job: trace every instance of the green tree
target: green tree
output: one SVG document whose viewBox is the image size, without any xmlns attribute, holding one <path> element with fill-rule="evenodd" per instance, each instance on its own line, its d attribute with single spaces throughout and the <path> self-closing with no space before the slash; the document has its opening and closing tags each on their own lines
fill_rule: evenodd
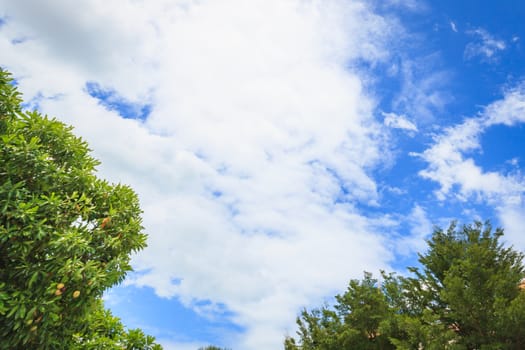
<svg viewBox="0 0 525 350">
<path fill-rule="evenodd" d="M 345 294 L 337 297 L 333 308 L 326 307 L 309 312 L 304 311 L 298 320 L 299 330 L 299 341 L 289 337 L 285 341 L 285 350 L 302 349 L 314 350 L 343 349 L 464 349 L 522 349 L 525 345 L 525 291 L 520 290 L 519 285 L 524 276 L 523 254 L 503 245 L 500 240 L 504 230 L 499 229 L 493 230 L 489 223 L 476 223 L 459 228 L 453 222 L 446 232 L 437 227 L 428 242 L 429 250 L 424 254 L 419 255 L 420 268 L 409 268 L 412 277 L 399 277 L 393 274 L 383 274 L 383 282 L 381 286 L 367 273 L 361 282 L 353 280 Z"/>
<path fill-rule="evenodd" d="M 21 99 L 8 73 L 0 68 L 0 340 L 0 349 L 71 349 L 74 343 L 74 335 L 83 333 L 89 326 L 85 319 L 90 312 L 98 307 L 98 301 L 105 290 L 123 280 L 130 267 L 130 253 L 145 247 L 146 236 L 142 233 L 141 212 L 136 194 L 127 186 L 110 184 L 96 177 L 95 171 L 98 161 L 91 157 L 86 142 L 72 134 L 72 128 L 36 112 L 24 112 L 21 107 Z"/>
<path fill-rule="evenodd" d="M 489 223 L 476 222 L 458 229 L 454 222 L 446 231 L 437 228 L 428 242 L 429 250 L 426 254 L 420 256 L 421 269 L 411 268 L 416 277 L 404 279 L 404 286 L 415 314 L 421 318 L 425 312 L 436 320 L 431 325 L 440 329 L 451 329 L 458 335 L 453 343 L 465 349 L 521 349 L 524 343 L 525 331 L 520 329 L 524 316 L 521 304 L 523 297 L 518 286 L 524 275 L 523 254 L 505 246 L 499 241 L 503 234 L 503 229 L 493 230 Z M 509 333 L 508 329 L 513 329 L 513 334 Z"/>
<path fill-rule="evenodd" d="M 394 349 L 387 335 L 381 331 L 382 323 L 392 317 L 393 310 L 388 303 L 388 299 L 379 287 L 377 280 L 372 278 L 371 273 L 365 273 L 363 281 L 351 280 L 345 294 L 335 296 L 336 302 L 333 308 L 326 306 L 320 309 L 315 309 L 310 312 L 304 310 L 297 321 L 299 328 L 298 332 L 300 339 L 298 344 L 293 338 L 286 338 L 285 343 L 285 350 L 292 350 L 298 349 L 307 350 L 367 349 Z"/>
</svg>

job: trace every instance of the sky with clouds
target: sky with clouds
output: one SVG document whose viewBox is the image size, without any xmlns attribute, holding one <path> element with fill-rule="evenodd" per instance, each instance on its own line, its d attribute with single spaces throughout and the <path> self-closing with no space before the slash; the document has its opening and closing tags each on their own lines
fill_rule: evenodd
<svg viewBox="0 0 525 350">
<path fill-rule="evenodd" d="M 517 1 L 317 0 L 100 0 L 68 1 L 0 0 L 0 66 L 12 72 L 29 109 L 36 109 L 74 126 L 76 134 L 86 139 L 100 161 L 99 176 L 131 185 L 140 196 L 149 247 L 132 258 L 135 272 L 106 295 L 106 304 L 131 327 L 140 327 L 157 338 L 167 349 L 195 349 L 208 343 L 243 350 L 279 349 L 286 335 L 295 335 L 295 316 L 304 307 L 318 306 L 343 290 L 350 278 L 359 278 L 363 271 L 405 271 L 403 267 L 414 263 L 434 225 L 445 226 L 454 218 L 463 223 L 488 219 L 505 229 L 507 243 L 525 251 L 525 88 L 524 5 Z"/>
</svg>

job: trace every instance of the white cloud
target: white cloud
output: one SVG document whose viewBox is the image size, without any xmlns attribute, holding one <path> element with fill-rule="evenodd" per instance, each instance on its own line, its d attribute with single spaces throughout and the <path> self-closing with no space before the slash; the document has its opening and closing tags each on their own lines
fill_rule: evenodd
<svg viewBox="0 0 525 350">
<path fill-rule="evenodd" d="M 522 84 L 508 91 L 507 92 L 504 99 L 497 101 L 486 108 L 485 113 L 488 119 L 486 124 L 493 125 L 502 124 L 508 126 L 513 126 L 513 125 L 525 122 L 525 84 Z"/>
<path fill-rule="evenodd" d="M 519 86 L 506 92 L 503 98 L 487 106 L 479 116 L 466 119 L 462 124 L 448 128 L 441 134 L 435 137 L 435 143 L 419 156 L 428 163 L 427 168 L 420 172 L 420 176 L 434 181 L 440 184 L 440 189 L 435 192 L 440 201 L 452 196 L 462 201 L 473 200 L 491 205 L 497 210 L 501 221 L 507 229 L 509 242 L 515 244 L 521 249 L 525 248 L 525 242 L 518 232 L 518 227 L 523 227 L 523 216 L 518 213 L 523 213 L 525 186 L 525 180 L 519 172 L 506 173 L 493 171 L 486 171 L 469 156 L 473 152 L 482 152 L 480 139 L 486 130 L 495 125 L 505 125 L 510 127 L 525 122 L 525 96 L 523 86 Z"/>
<path fill-rule="evenodd" d="M 477 40 L 470 43 L 465 47 L 464 55 L 465 59 L 469 60 L 479 56 L 483 61 L 491 62 L 497 60 L 498 53 L 506 49 L 507 45 L 506 45 L 505 41 L 496 38 L 485 30 L 480 28 L 466 32 L 477 39 Z"/>
<path fill-rule="evenodd" d="M 453 31 L 457 33 L 458 32 L 456 24 L 452 21 L 450 21 L 450 25 L 452 30 Z"/>
<path fill-rule="evenodd" d="M 0 48 L 5 66 L 13 71 L 26 98 L 57 96 L 40 100 L 40 110 L 74 125 L 77 133 L 85 137 L 102 163 L 101 174 L 110 179 L 130 184 L 140 195 L 150 246 L 134 258 L 134 265 L 141 273 L 127 283 L 151 286 L 160 296 L 177 296 L 189 306 L 199 299 L 224 304 L 235 313 L 234 321 L 247 329 L 236 349 L 268 349 L 280 346 L 285 332 L 293 326 L 297 310 L 345 286 L 348 278 L 361 276 L 362 270 L 385 268 L 392 256 L 377 224 L 355 210 L 355 203 L 376 205 L 379 196 L 370 170 L 385 161 L 383 126 L 374 119 L 375 101 L 365 93 L 360 76 L 346 68 L 354 60 L 378 63 L 388 59 L 388 35 L 396 36 L 397 25 L 371 13 L 366 2 L 328 1 L 165 1 L 157 2 L 129 1 L 73 3 L 59 0 L 44 4 L 27 1 L 0 1 L 9 18 L 0 31 Z M 153 103 L 153 112 L 144 124 L 122 118 L 98 104 L 85 90 L 86 81 L 95 81 L 138 103 Z M 21 35 L 29 39 L 15 46 L 10 40 Z M 398 120 L 396 125 L 411 126 Z"/>
<path fill-rule="evenodd" d="M 451 74 L 439 68 L 437 63 L 439 59 L 438 55 L 431 55 L 423 57 L 414 57 L 403 59 L 400 68 L 401 80 L 402 84 L 401 89 L 393 102 L 393 108 L 397 111 L 401 111 L 413 121 L 417 121 L 417 125 L 428 125 L 435 122 L 438 114 L 443 112 L 445 107 L 453 98 L 448 91 L 447 86 L 451 78 Z"/>
<path fill-rule="evenodd" d="M 424 252 L 427 247 L 426 240 L 433 231 L 433 225 L 429 219 L 425 209 L 419 205 L 416 204 L 406 219 L 410 227 L 410 234 L 402 237 L 396 241 L 396 251 L 403 255 L 408 256 L 411 254 Z"/>
<path fill-rule="evenodd" d="M 525 247 L 525 236 L 523 233 L 523 229 L 525 214 L 525 206 L 522 192 L 521 200 L 521 204 L 515 205 L 510 205 L 502 206 L 499 210 L 499 217 L 505 230 L 505 235 L 504 237 L 506 241 L 512 244 L 519 249 L 523 250 Z"/>
<path fill-rule="evenodd" d="M 409 120 L 408 120 L 406 116 L 402 115 L 398 115 L 394 113 L 388 113 L 382 112 L 382 114 L 384 118 L 384 124 L 388 127 L 405 130 L 408 131 L 417 132 L 418 130 L 415 124 Z"/>
<path fill-rule="evenodd" d="M 421 12 L 427 10 L 427 6 L 424 1 L 416 0 L 387 0 L 383 2 L 389 6 L 402 8 L 417 12 Z"/>
</svg>

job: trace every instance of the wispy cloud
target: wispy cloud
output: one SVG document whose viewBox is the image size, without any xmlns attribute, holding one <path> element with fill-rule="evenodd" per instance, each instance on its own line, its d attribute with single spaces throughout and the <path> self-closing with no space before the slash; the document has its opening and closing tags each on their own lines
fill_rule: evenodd
<svg viewBox="0 0 525 350">
<path fill-rule="evenodd" d="M 431 231 L 432 233 L 433 226 L 424 208 L 416 204 L 410 213 L 405 219 L 409 223 L 410 234 L 403 237 L 396 241 L 397 248 L 396 250 L 402 255 L 407 255 L 412 254 L 415 252 L 421 252 L 425 250 L 426 246 L 426 239 Z"/>
<path fill-rule="evenodd" d="M 476 39 L 467 45 L 464 51 L 464 57 L 467 61 L 475 58 L 479 58 L 483 61 L 489 62 L 493 62 L 497 61 L 499 53 L 507 48 L 507 46 L 504 40 L 498 39 L 484 29 L 478 27 L 478 29 L 467 31 L 467 35 L 468 34 Z"/>
<path fill-rule="evenodd" d="M 387 0 L 383 2 L 388 6 L 396 7 L 405 8 L 409 10 L 418 12 L 423 11 L 427 9 L 427 5 L 424 1 L 416 0 Z"/>
<path fill-rule="evenodd" d="M 401 88 L 393 103 L 394 110 L 401 111 L 413 121 L 417 122 L 417 125 L 427 125 L 435 121 L 436 116 L 444 110 L 445 106 L 450 103 L 453 98 L 447 90 L 447 86 L 450 80 L 451 74 L 444 70 L 439 68 L 439 58 L 434 55 L 430 55 L 425 57 L 409 58 L 403 60 L 401 64 L 400 75 Z"/>
<path fill-rule="evenodd" d="M 453 31 L 457 33 L 458 32 L 457 27 L 455 23 L 456 22 L 450 21 L 450 26 L 452 30 Z"/>
<path fill-rule="evenodd" d="M 404 130 L 410 132 L 416 132 L 418 131 L 417 127 L 414 123 L 407 119 L 407 117 L 403 115 L 398 115 L 394 113 L 388 113 L 382 112 L 384 119 L 384 123 L 387 127 Z"/>
<path fill-rule="evenodd" d="M 525 88 L 521 85 L 516 88 L 508 90 L 503 98 L 487 106 L 479 116 L 466 119 L 463 123 L 446 129 L 443 133 L 435 137 L 435 144 L 419 155 L 428 165 L 426 169 L 420 172 L 421 177 L 440 183 L 440 189 L 436 191 L 437 199 L 444 200 L 450 195 L 462 201 L 478 201 L 494 206 L 500 214 L 500 218 L 507 228 L 509 241 L 522 249 L 525 247 L 525 240 L 518 230 L 523 224 L 523 216 L 518 220 L 521 214 L 525 213 L 525 203 L 523 199 L 525 192 L 525 180 L 520 173 L 507 173 L 492 171 L 485 171 L 471 156 L 473 152 L 482 152 L 480 140 L 484 132 L 493 126 L 500 125 L 512 126 L 525 121 Z"/>
</svg>

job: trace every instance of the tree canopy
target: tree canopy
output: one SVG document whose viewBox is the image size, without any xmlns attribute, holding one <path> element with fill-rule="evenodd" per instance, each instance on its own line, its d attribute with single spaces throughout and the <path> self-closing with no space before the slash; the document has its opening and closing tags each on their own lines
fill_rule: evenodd
<svg viewBox="0 0 525 350">
<path fill-rule="evenodd" d="M 104 323 L 111 322 L 111 332 L 120 333 L 121 337 L 105 337 L 114 340 L 113 348 L 151 349 L 154 341 L 138 331 L 125 331 L 119 321 L 104 310 L 101 301 L 102 292 L 122 281 L 130 269 L 130 253 L 145 248 L 146 236 L 142 231 L 141 212 L 137 196 L 130 187 L 119 184 L 111 184 L 95 175 L 98 161 L 92 158 L 87 143 L 72 133 L 72 128 L 55 119 L 43 116 L 36 111 L 28 112 L 21 108 L 22 100 L 8 72 L 0 69 L 0 332 L 0 349 L 52 349 L 91 348 L 86 345 L 99 336 L 98 329 L 104 330 Z M 149 345 L 129 347 L 131 343 L 138 344 L 143 337 Z"/>
<path fill-rule="evenodd" d="M 382 284 L 369 273 L 365 273 L 363 280 L 352 280 L 344 294 L 336 296 L 334 307 L 327 306 L 310 311 L 304 310 L 298 319 L 298 339 L 290 338 L 285 339 L 285 350 L 387 349 L 522 349 L 525 345 L 525 291 L 520 290 L 520 283 L 524 277 L 523 254 L 501 243 L 502 229 L 493 230 L 490 223 L 476 223 L 458 228 L 455 222 L 445 231 L 437 227 L 428 241 L 428 252 L 419 255 L 420 268 L 410 267 L 411 276 L 406 277 L 382 273 Z"/>
</svg>

